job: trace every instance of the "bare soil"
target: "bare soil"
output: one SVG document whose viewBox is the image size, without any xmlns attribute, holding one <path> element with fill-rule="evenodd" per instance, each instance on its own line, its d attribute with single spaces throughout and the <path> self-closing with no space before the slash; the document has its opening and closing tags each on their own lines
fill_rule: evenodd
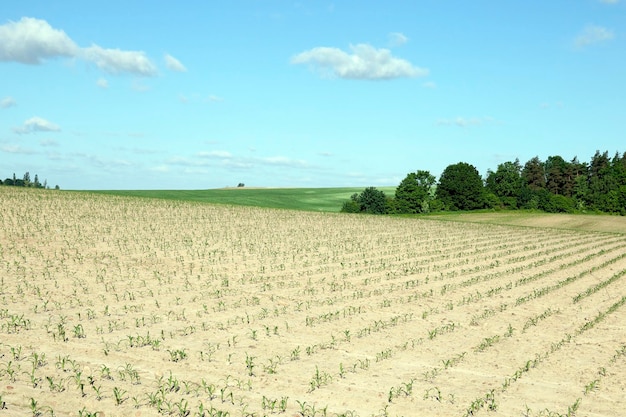
<svg viewBox="0 0 626 417">
<path fill-rule="evenodd" d="M 575 415 L 588 416 L 619 416 L 626 407 L 626 236 L 615 232 L 622 220 L 614 216 L 585 221 L 583 217 L 534 219 L 531 227 L 525 221 L 506 225 L 261 209 L 20 189 L 0 187 L 0 416 L 48 415 L 149 416 L 467 416 L 471 415 L 538 416 Z"/>
</svg>

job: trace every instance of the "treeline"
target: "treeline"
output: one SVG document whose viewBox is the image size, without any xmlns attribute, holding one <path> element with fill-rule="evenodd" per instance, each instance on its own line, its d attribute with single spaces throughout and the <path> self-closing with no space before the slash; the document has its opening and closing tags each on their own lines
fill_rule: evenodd
<svg viewBox="0 0 626 417">
<path fill-rule="evenodd" d="M 397 186 L 394 197 L 389 197 L 374 187 L 368 187 L 361 193 L 352 195 L 351 199 L 343 204 L 341 212 L 383 214 L 427 213 L 434 211 L 492 209 L 535 209 L 550 212 L 599 212 L 626 215 L 626 153 L 616 153 L 612 158 L 608 152 L 597 151 L 589 162 L 580 162 L 577 158 L 567 161 L 559 156 L 550 156 L 544 162 L 535 156 L 523 165 L 518 160 L 500 163 L 495 171 L 488 170 L 486 178 L 482 178 L 475 167 L 465 162 L 449 165 L 443 172 L 438 181 L 427 171 L 419 170 L 410 174 Z"/>
<path fill-rule="evenodd" d="M 0 180 L 0 185 L 12 186 L 27 187 L 36 188 L 49 189 L 46 179 L 42 184 L 40 181 L 37 174 L 35 174 L 34 179 L 31 180 L 30 173 L 26 172 L 21 179 L 16 177 L 15 172 L 12 178 L 6 178 L 4 181 Z M 58 190 L 60 188 L 57 184 L 54 188 Z"/>
</svg>

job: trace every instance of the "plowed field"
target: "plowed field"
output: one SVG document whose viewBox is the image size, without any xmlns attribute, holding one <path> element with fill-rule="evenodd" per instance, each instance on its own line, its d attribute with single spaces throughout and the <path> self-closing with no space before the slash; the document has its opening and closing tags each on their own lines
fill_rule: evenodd
<svg viewBox="0 0 626 417">
<path fill-rule="evenodd" d="M 535 416 L 618 416 L 626 407 L 626 234 L 329 213 L 313 213 L 0 187 L 0 416 L 48 415 L 101 416 L 466 416 L 470 415 Z"/>
</svg>

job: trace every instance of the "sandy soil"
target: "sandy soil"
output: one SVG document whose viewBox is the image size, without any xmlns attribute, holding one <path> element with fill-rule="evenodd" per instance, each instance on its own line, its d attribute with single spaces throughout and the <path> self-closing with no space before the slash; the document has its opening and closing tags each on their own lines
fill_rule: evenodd
<svg viewBox="0 0 626 417">
<path fill-rule="evenodd" d="M 618 416 L 626 407 L 626 286 L 626 237 L 620 234 L 555 229 L 553 223 L 534 228 L 355 215 L 296 212 L 26 190 L 0 188 L 0 415 L 197 416 L 456 416 L 479 415 L 526 416 L 564 415 L 573 410 L 584 416 Z"/>
<path fill-rule="evenodd" d="M 520 226 L 553 228 L 586 231 L 595 231 L 613 233 L 621 233 L 626 234 L 626 217 L 614 215 L 587 215 L 536 213 L 530 215 L 526 214 L 502 212 L 496 212 L 492 213 L 470 213 L 440 216 L 434 215 L 433 218 L 444 220 L 452 218 L 456 220 L 470 222 L 513 225 Z"/>
</svg>

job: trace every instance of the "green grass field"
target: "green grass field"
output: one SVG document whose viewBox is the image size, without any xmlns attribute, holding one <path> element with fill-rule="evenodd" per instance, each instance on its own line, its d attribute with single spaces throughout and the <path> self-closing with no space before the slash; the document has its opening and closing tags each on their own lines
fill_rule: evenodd
<svg viewBox="0 0 626 417">
<path fill-rule="evenodd" d="M 365 187 L 348 187 L 344 188 L 245 188 L 194 190 L 117 190 L 87 191 L 93 193 L 144 198 L 152 198 L 220 204 L 236 205 L 293 210 L 323 212 L 339 212 L 343 203 L 349 199 L 352 194 L 362 192 Z M 454 212 L 434 213 L 427 215 L 417 215 L 424 219 L 523 226 L 620 233 L 626 234 L 626 217 L 588 214 L 555 214 L 522 210 L 520 211 L 500 211 Z M 396 186 L 375 187 L 390 196 L 394 196 Z"/>
<path fill-rule="evenodd" d="M 351 187 L 347 188 L 242 188 L 198 190 L 121 190 L 89 191 L 114 195 L 203 202 L 210 203 L 238 205 L 310 211 L 339 212 L 344 202 L 348 200 L 352 194 L 362 192 L 365 187 Z M 396 186 L 375 187 L 390 196 L 394 196 Z"/>
</svg>

